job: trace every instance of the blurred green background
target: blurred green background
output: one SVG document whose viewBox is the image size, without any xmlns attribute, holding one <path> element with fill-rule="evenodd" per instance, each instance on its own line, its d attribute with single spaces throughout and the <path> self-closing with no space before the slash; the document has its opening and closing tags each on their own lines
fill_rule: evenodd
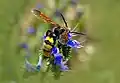
<svg viewBox="0 0 120 83">
<path fill-rule="evenodd" d="M 63 76 L 62 76 L 60 80 L 54 80 L 52 76 L 50 76 L 50 75 L 46 77 L 44 82 L 43 83 L 91 83 L 120 83 L 120 69 L 119 65 L 120 61 L 119 58 L 120 50 L 119 52 L 120 43 L 119 45 L 120 39 L 120 28 L 119 30 L 120 24 L 120 1 L 118 0 L 82 0 L 77 4 L 89 5 L 89 17 L 87 20 L 87 29 L 86 27 L 89 36 L 93 38 L 100 40 L 98 41 L 91 41 L 90 44 L 94 47 L 95 51 L 89 61 L 81 63 L 82 62 L 77 62 L 74 64 L 76 68 L 70 72 L 67 73 Z M 39 73 L 26 78 L 23 77 L 24 71 L 24 70 L 21 66 L 24 62 L 23 56 L 16 52 L 17 50 L 17 43 L 18 45 L 20 41 L 29 41 L 29 44 L 32 45 L 32 43 L 36 43 L 39 39 L 38 40 L 39 37 L 33 40 L 34 36 L 31 40 L 33 41 L 26 40 L 27 36 L 19 37 L 20 33 L 21 27 L 25 28 L 29 25 L 23 23 L 28 21 L 28 17 L 26 21 L 25 16 L 28 16 L 30 12 L 30 9 L 35 5 L 37 1 L 33 0 L 1 0 L 0 3 L 0 11 L 1 9 L 0 16 L 0 83 L 42 83 L 41 78 L 41 74 Z M 57 7 L 57 8 L 62 6 L 62 4 L 67 3 L 67 0 L 66 1 L 66 2 L 62 0 L 56 0 L 56 6 L 54 7 L 47 7 L 50 6 L 46 4 L 48 0 L 42 1 L 37 0 L 40 2 L 46 7 L 42 10 L 50 16 L 52 16 L 50 9 L 52 10 L 53 9 Z M 47 26 L 44 22 L 40 27 L 47 27 Z M 50 0 L 49 4 L 53 4 L 50 2 L 54 2 L 54 0 Z M 66 4 L 69 9 L 70 5 L 68 4 L 69 5 Z M 52 18 L 56 21 L 58 19 Z M 39 31 L 38 34 L 39 36 Z"/>
</svg>

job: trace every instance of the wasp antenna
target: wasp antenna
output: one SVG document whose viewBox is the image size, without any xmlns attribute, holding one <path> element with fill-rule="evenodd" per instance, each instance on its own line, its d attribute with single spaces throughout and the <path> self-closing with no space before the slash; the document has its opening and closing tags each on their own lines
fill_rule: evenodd
<svg viewBox="0 0 120 83">
<path fill-rule="evenodd" d="M 71 32 L 75 31 L 75 30 L 78 26 L 80 23 L 78 22 L 75 27 L 71 30 Z"/>
<path fill-rule="evenodd" d="M 78 32 L 72 32 L 70 33 L 82 35 L 86 35 L 86 33 Z"/>
<path fill-rule="evenodd" d="M 66 27 L 68 27 L 67 23 L 62 13 L 59 12 L 64 22 Z"/>
</svg>

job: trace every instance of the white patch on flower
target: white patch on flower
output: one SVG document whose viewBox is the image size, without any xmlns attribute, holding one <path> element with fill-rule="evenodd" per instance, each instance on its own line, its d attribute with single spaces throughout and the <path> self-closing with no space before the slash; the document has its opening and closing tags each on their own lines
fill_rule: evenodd
<svg viewBox="0 0 120 83">
<path fill-rule="evenodd" d="M 85 48 L 85 52 L 88 54 L 93 54 L 95 52 L 95 48 L 91 45 L 87 45 Z"/>
<path fill-rule="evenodd" d="M 84 48 L 83 46 L 84 50 L 85 51 L 81 51 L 79 57 L 78 55 L 78 59 L 81 61 L 79 62 L 85 62 L 90 60 L 92 56 L 90 55 L 94 55 L 93 54 L 95 51 L 95 49 L 93 45 L 89 44 L 88 46 L 87 44 Z"/>
</svg>

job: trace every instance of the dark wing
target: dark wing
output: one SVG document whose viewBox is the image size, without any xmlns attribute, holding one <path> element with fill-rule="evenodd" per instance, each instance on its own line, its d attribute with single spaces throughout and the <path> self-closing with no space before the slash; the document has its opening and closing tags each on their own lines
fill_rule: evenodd
<svg viewBox="0 0 120 83">
<path fill-rule="evenodd" d="M 32 12 L 36 17 L 40 17 L 44 22 L 49 23 L 53 25 L 59 26 L 60 25 L 56 23 L 50 19 L 47 15 L 43 14 L 40 10 L 37 9 L 33 9 Z"/>
</svg>

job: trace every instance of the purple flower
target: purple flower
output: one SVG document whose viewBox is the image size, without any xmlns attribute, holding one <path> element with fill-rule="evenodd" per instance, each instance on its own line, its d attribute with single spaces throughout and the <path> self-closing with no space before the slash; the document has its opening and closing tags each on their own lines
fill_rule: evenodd
<svg viewBox="0 0 120 83">
<path fill-rule="evenodd" d="M 36 67 L 34 67 L 26 58 L 25 60 L 25 67 L 28 72 L 32 72 L 36 71 Z"/>
<path fill-rule="evenodd" d="M 42 6 L 44 5 L 38 4 L 36 5 L 36 9 L 40 9 L 44 7 Z"/>
<path fill-rule="evenodd" d="M 57 47 L 53 47 L 52 50 L 52 52 L 50 53 L 54 54 L 58 54 L 59 53 L 59 49 Z"/>
<path fill-rule="evenodd" d="M 28 45 L 25 43 L 23 43 L 19 45 L 21 46 L 19 47 L 23 48 L 28 49 Z"/>
<path fill-rule="evenodd" d="M 62 12 L 58 9 L 57 9 L 54 14 L 56 15 L 54 16 L 60 17 L 60 12 Z"/>
<path fill-rule="evenodd" d="M 33 27 L 29 27 L 28 29 L 28 33 L 30 33 L 31 34 L 35 32 L 35 29 Z"/>
<path fill-rule="evenodd" d="M 57 53 L 59 54 L 53 54 L 58 56 L 55 56 L 54 60 L 54 64 L 59 65 L 61 65 L 61 62 L 63 58 L 61 54 Z"/>
<path fill-rule="evenodd" d="M 72 34 L 70 33 L 68 33 L 68 38 L 71 39 L 72 38 Z"/>
<path fill-rule="evenodd" d="M 59 70 L 64 71 L 68 71 L 69 69 L 67 65 L 61 64 L 61 69 Z"/>
<path fill-rule="evenodd" d="M 69 40 L 67 43 L 67 45 L 73 48 L 80 48 L 81 47 L 80 42 L 79 42 L 76 40 Z"/>
<path fill-rule="evenodd" d="M 46 39 L 46 35 L 45 35 L 41 38 L 43 38 L 44 41 Z"/>
<path fill-rule="evenodd" d="M 76 5 L 78 2 L 78 0 L 72 0 L 69 2 L 73 5 Z"/>
</svg>

